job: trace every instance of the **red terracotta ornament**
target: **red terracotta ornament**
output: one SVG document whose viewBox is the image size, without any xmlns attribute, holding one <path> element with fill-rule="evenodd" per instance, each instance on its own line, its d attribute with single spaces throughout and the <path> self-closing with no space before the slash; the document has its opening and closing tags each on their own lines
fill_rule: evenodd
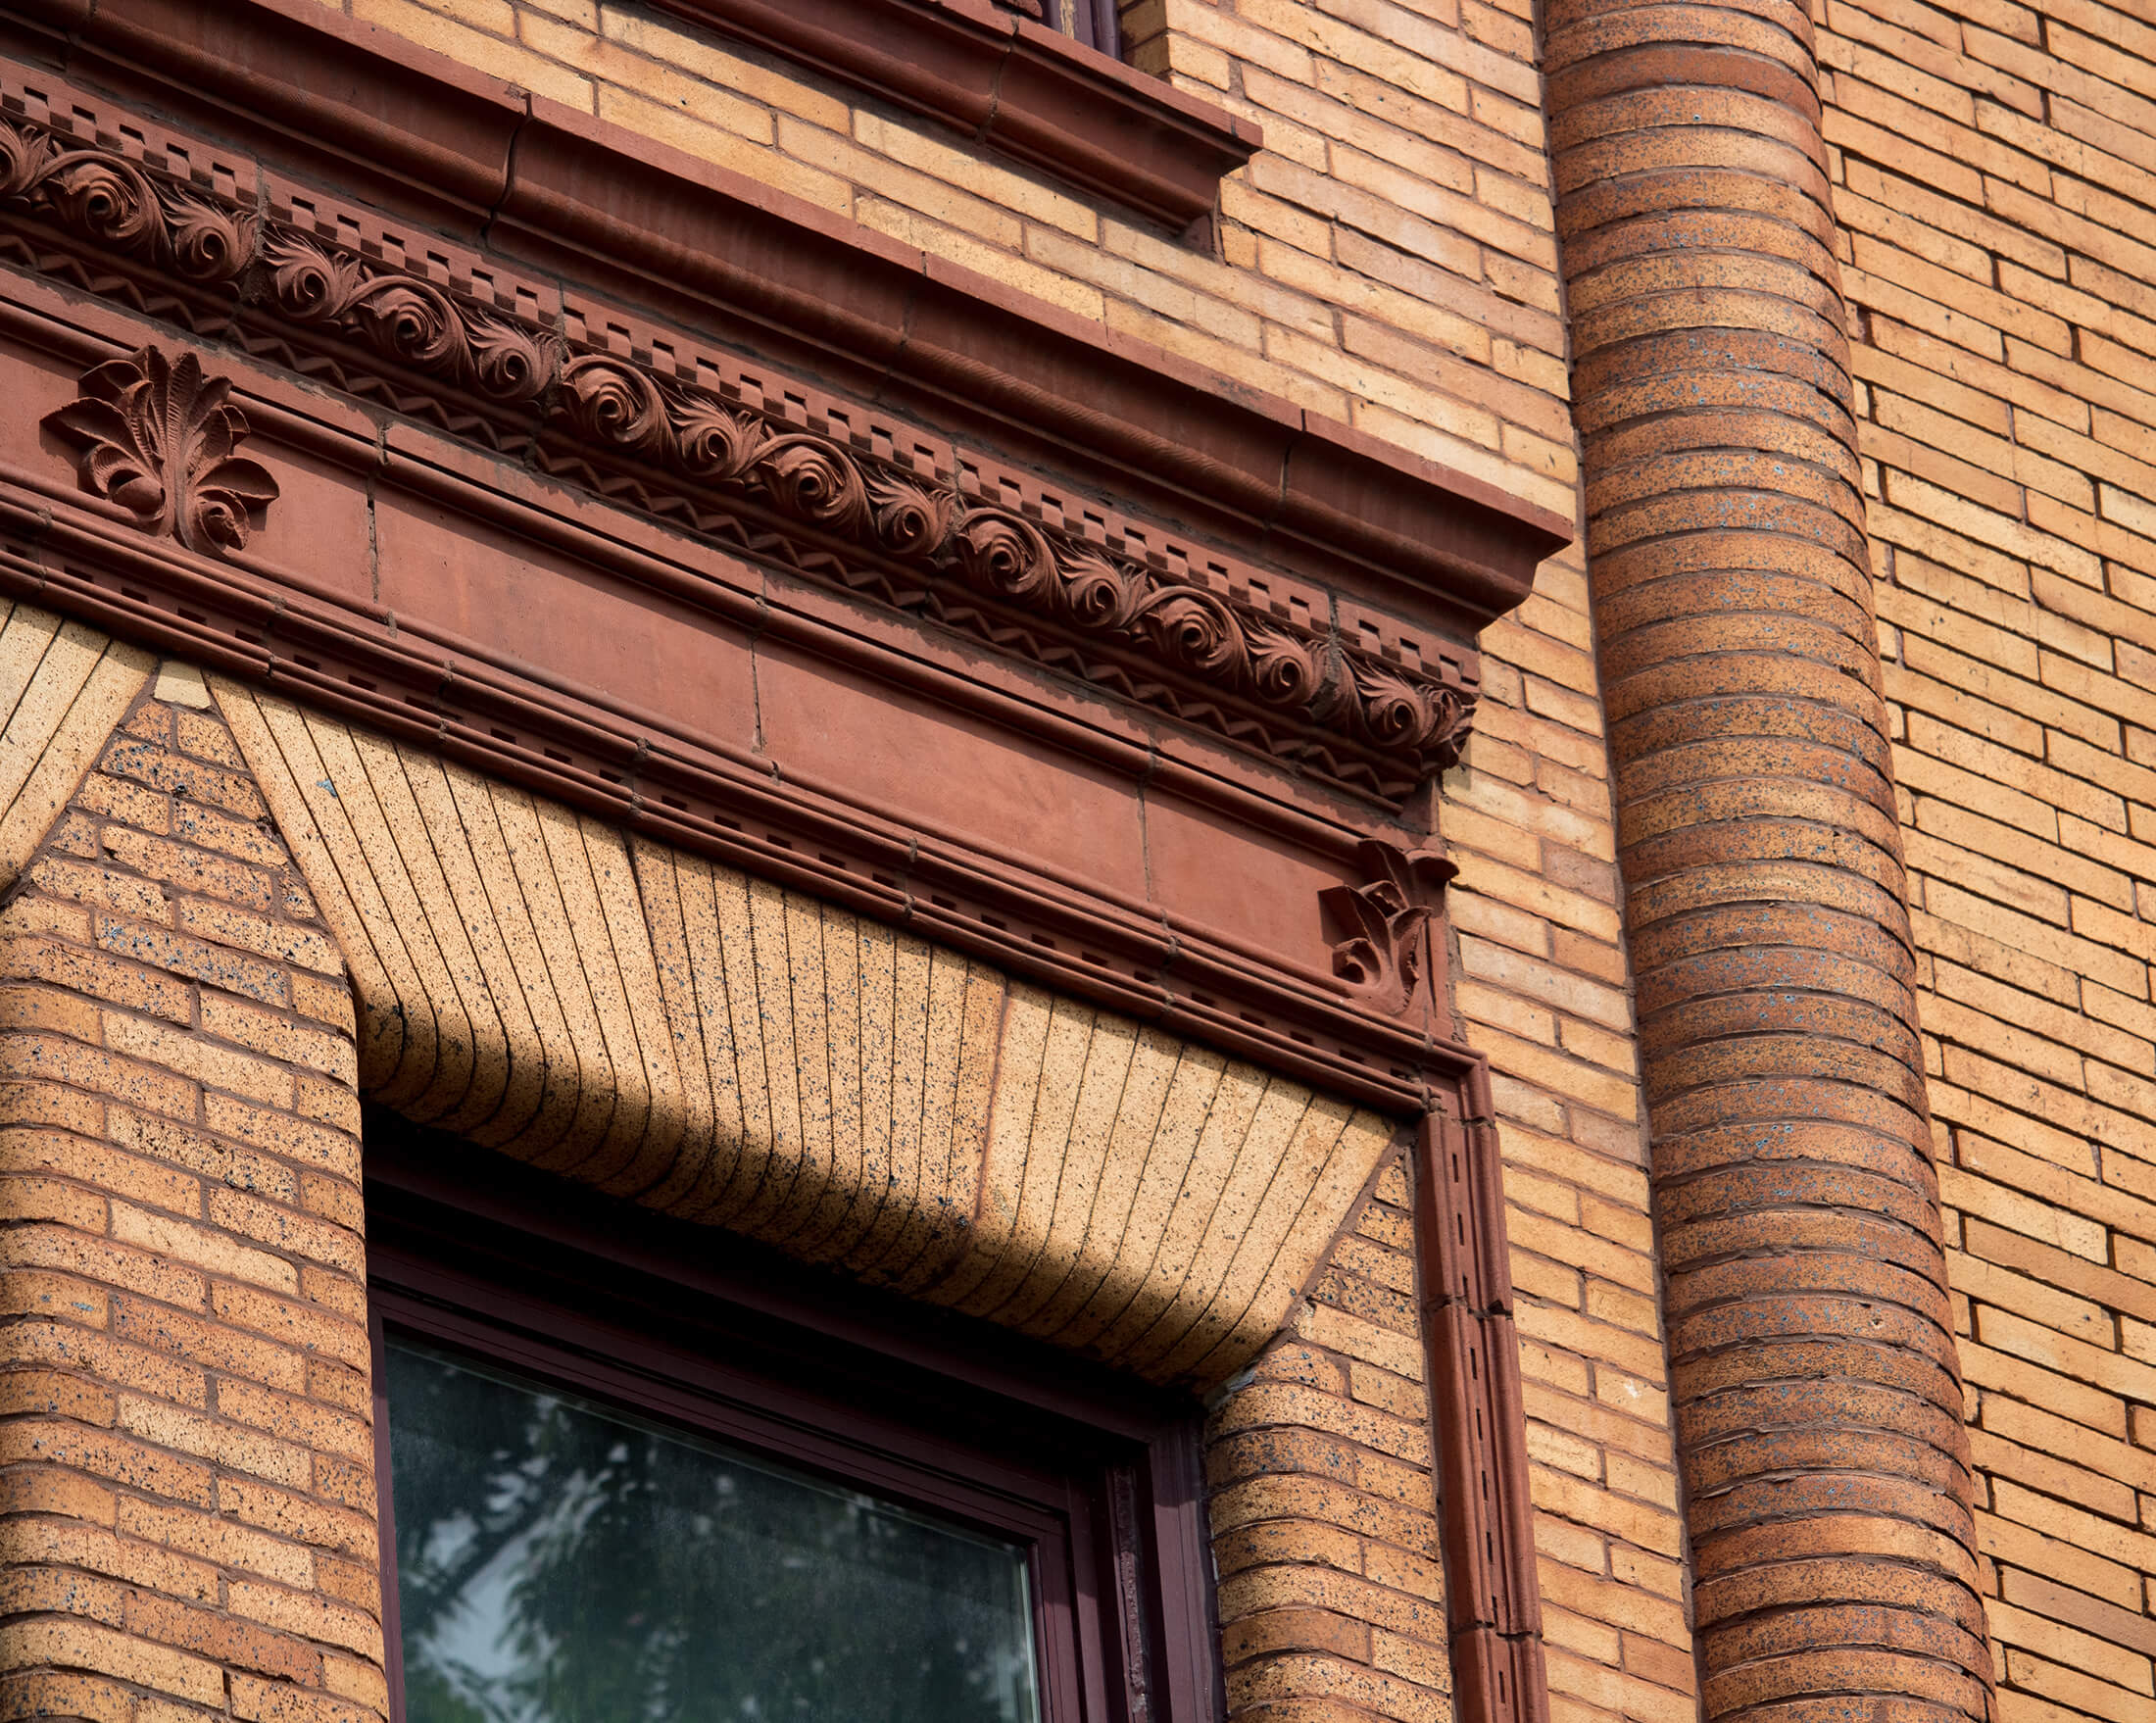
<svg viewBox="0 0 2156 1723">
<path fill-rule="evenodd" d="M 1394 1014 L 1404 1012 L 1430 968 L 1429 922 L 1440 911 L 1445 886 L 1458 869 L 1440 850 L 1405 851 L 1383 840 L 1364 840 L 1357 849 L 1368 883 L 1328 888 L 1319 894 L 1320 905 L 1340 936 L 1333 948 L 1333 966 L 1352 997 L 1372 1009 Z"/>
<path fill-rule="evenodd" d="M 169 270 L 191 282 L 214 284 L 231 280 L 247 266 L 253 251 L 257 218 L 245 209 L 202 198 L 178 187 L 158 183 L 118 151 L 19 123 L 0 124 L 0 204 L 32 213 L 96 245 Z"/>
<path fill-rule="evenodd" d="M 85 489 L 130 512 L 148 532 L 171 535 L 198 554 L 218 557 L 245 547 L 252 517 L 279 496 L 278 483 L 261 464 L 233 453 L 249 429 L 239 410 L 228 404 L 229 381 L 208 376 L 191 351 L 172 363 L 156 347 L 145 347 L 126 358 L 106 362 L 81 375 L 80 398 L 45 418 L 43 427 L 76 448 L 76 462 Z"/>
<path fill-rule="evenodd" d="M 526 311 L 492 304 L 324 235 L 263 220 L 233 197 L 152 173 L 118 151 L 28 120 L 0 116 L 0 219 L 27 217 L 100 252 L 122 254 L 158 276 L 238 291 L 253 317 L 267 315 L 335 376 L 356 353 L 398 369 L 397 401 L 431 402 L 452 428 L 539 438 L 539 461 L 555 475 L 675 521 L 746 515 L 759 542 L 802 570 L 936 620 L 1175 716 L 1355 793 L 1395 801 L 1457 762 L 1475 712 L 1474 657 L 1431 636 L 1407 654 L 1267 599 L 1239 569 L 1190 570 L 1155 547 L 1099 538 L 984 486 L 918 470 L 820 426 L 810 429 L 637 354 L 595 351 Z M 249 526 L 246 499 L 214 512 L 219 532 L 185 512 L 165 519 L 165 496 L 152 511 L 191 549 L 236 550 Z M 1306 425 L 1295 445 L 1303 468 L 1331 473 L 1324 441 Z M 1361 520 L 1371 499 L 1357 490 L 1349 516 Z M 1381 564 L 1404 543 L 1388 528 Z"/>
</svg>

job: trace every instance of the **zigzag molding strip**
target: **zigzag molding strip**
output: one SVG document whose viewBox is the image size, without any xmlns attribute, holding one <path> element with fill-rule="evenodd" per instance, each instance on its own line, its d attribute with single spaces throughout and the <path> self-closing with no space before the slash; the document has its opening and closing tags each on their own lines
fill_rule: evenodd
<svg viewBox="0 0 2156 1723">
<path fill-rule="evenodd" d="M 518 311 L 485 303 L 318 232 L 270 218 L 209 185 L 180 183 L 110 147 L 18 114 L 0 115 L 0 218 L 32 223 L 158 275 L 179 293 L 229 295 L 237 320 L 272 317 L 287 346 L 352 350 L 459 400 L 443 420 L 469 435 L 474 408 L 514 420 L 506 429 L 556 448 L 542 460 L 553 473 L 742 549 L 744 521 L 793 568 L 934 618 L 1365 794 L 1394 800 L 1458 760 L 1475 705 L 1473 653 L 1446 653 L 1414 667 L 1156 560 L 1158 566 L 1070 526 L 983 497 L 967 476 L 923 471 L 719 392 L 650 358 L 601 350 Z M 833 571 L 833 552 L 870 570 L 858 580 Z M 607 482 L 623 470 L 640 482 Z"/>
</svg>

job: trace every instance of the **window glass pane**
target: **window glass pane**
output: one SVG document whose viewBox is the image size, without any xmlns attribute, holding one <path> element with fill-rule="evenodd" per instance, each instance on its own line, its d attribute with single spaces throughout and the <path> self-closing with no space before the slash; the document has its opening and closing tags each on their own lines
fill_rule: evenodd
<svg viewBox="0 0 2156 1723">
<path fill-rule="evenodd" d="M 392 1337 L 386 1359 L 407 1723 L 1027 1723 L 1038 1721 L 1025 1549 L 790 1471 L 728 1447 L 649 1424 L 493 1369 Z"/>
</svg>

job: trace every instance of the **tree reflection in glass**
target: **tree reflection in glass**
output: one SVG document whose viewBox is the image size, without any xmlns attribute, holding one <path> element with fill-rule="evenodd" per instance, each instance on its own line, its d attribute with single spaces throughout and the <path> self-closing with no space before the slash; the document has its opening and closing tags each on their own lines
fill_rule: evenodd
<svg viewBox="0 0 2156 1723">
<path fill-rule="evenodd" d="M 393 1337 L 386 1355 L 407 1723 L 1039 1723 L 1025 1550 Z"/>
</svg>

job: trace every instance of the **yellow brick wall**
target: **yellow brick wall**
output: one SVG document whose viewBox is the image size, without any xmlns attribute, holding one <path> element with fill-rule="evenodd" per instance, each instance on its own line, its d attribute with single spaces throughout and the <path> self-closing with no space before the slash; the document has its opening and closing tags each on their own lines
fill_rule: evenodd
<svg viewBox="0 0 2156 1723">
<path fill-rule="evenodd" d="M 348 13 L 828 209 L 1575 517 L 1579 492 L 1530 0 L 1140 0 L 1123 13 L 1135 64 L 1263 125 L 1267 149 L 1223 185 L 1216 255 L 981 153 L 930 123 L 857 104 L 799 71 L 615 0 L 341 0 Z M 1508 1175 L 1553 1708 L 1557 1723 L 1689 1723 L 1696 1710 L 1611 811 L 1584 564 L 1574 552 L 1546 564 L 1530 602 L 1483 638 L 1486 695 L 1466 765 L 1447 779 L 1444 832 L 1463 871 L 1451 894 L 1460 1010 L 1493 1063 Z"/>
<path fill-rule="evenodd" d="M 351 990 L 336 953 L 199 677 L 177 674 L 144 695 L 74 793 L 0 914 L 0 1249 L 11 1292 L 0 1336 L 0 1577 L 9 1620 L 0 1632 L 0 1708 L 13 1717 L 59 1715 L 114 1723 L 380 1723 L 389 1710 L 383 1668 Z"/>
<path fill-rule="evenodd" d="M 1238 1717 L 1330 1716 L 1318 1706 L 1345 1706 L 1418 1723 L 1445 1723 L 1451 1689 L 1440 1533 L 1431 1479 L 1433 1459 L 1423 1344 L 1418 1325 L 1412 1202 L 1403 1157 L 1395 1157 L 1333 1248 L 1332 1255 L 1285 1333 L 1212 1405 L 1206 1431 L 1206 1461 L 1225 1688 L 1231 1710 Z"/>
<path fill-rule="evenodd" d="M 2156 1719 L 2156 27 L 2141 17 L 2079 0 L 1824 3 L 1816 9 L 1856 374 L 1886 686 L 1892 700 L 1934 1113 L 1978 1476 L 1980 1526 L 2005 1723 Z"/>
</svg>

